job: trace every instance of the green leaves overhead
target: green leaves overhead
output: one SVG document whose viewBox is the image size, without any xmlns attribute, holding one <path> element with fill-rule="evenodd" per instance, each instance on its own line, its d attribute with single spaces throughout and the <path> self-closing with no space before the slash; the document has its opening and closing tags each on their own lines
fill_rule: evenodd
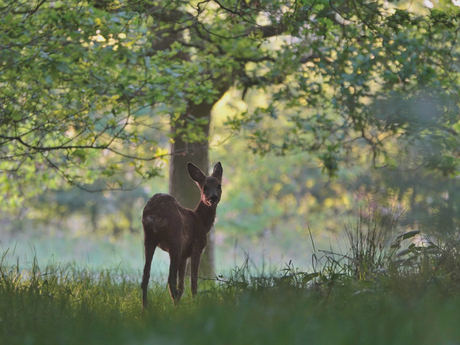
<svg viewBox="0 0 460 345">
<path fill-rule="evenodd" d="M 238 114 L 227 122 L 236 129 L 247 128 L 251 133 L 248 137 L 254 150 L 263 153 L 274 151 L 279 154 L 300 150 L 317 153 L 326 170 L 334 173 L 343 159 L 356 147 L 368 147 L 376 165 L 388 164 L 385 160 L 386 142 L 396 138 L 421 137 L 450 137 L 443 154 L 455 158 L 460 140 L 454 127 L 458 125 L 459 78 L 459 51 L 458 42 L 459 12 L 457 7 L 448 4 L 431 11 L 415 6 L 413 11 L 402 4 L 393 5 L 369 1 L 357 1 L 311 2 L 287 2 L 284 12 L 277 21 L 273 18 L 268 19 L 272 26 L 277 22 L 285 34 L 264 43 L 270 46 L 264 58 L 244 71 L 249 78 L 242 80 L 242 84 L 251 87 L 263 87 L 271 92 L 267 104 L 248 112 L 242 117 Z"/>
<path fill-rule="evenodd" d="M 256 1 L 223 0 L 219 1 L 69 1 L 56 2 L 34 1 L 0 2 L 0 170 L 6 182 L 0 188 L 10 198 L 31 173 L 37 178 L 36 187 L 48 186 L 60 179 L 72 183 L 89 183 L 102 174 L 109 177 L 132 172 L 142 177 L 152 177 L 151 164 L 167 154 L 157 155 L 158 146 L 165 145 L 164 132 L 181 121 L 185 123 L 176 134 L 189 141 L 203 141 L 205 123 L 196 114 L 189 116 L 192 108 L 202 104 L 213 105 L 232 85 L 241 88 L 243 98 L 251 96 L 248 90 L 263 90 L 267 101 L 227 120 L 229 128 L 244 131 L 251 149 L 262 154 L 272 150 L 279 154 L 300 150 L 316 153 L 326 171 L 334 173 L 346 156 L 358 146 L 369 147 L 376 164 L 385 164 L 386 141 L 393 138 L 424 137 L 439 143 L 442 137 L 442 164 L 449 173 L 456 172 L 458 139 L 459 50 L 458 45 L 459 10 L 450 3 L 439 3 L 431 11 L 418 2 L 409 9 L 398 3 L 348 0 Z M 412 104 L 425 104 L 423 117 Z"/>
<path fill-rule="evenodd" d="M 117 178 L 109 181 L 107 188 L 118 188 L 118 176 L 132 170 L 142 177 L 155 176 L 148 162 L 163 158 L 166 154 L 157 155 L 157 141 L 162 138 L 156 133 L 168 128 L 160 116 L 184 111 L 188 98 L 207 99 L 214 96 L 214 90 L 196 71 L 198 67 L 188 67 L 175 57 L 182 48 L 180 43 L 170 50 L 152 50 L 156 34 L 148 30 L 144 17 L 119 3 L 112 3 L 103 9 L 88 2 L 73 1 L 55 2 L 14 1 L 2 3 L 0 7 L 0 170 L 2 177 L 1 192 L 8 198 L 17 193 L 26 195 L 63 181 L 72 184 L 90 183 L 102 175 Z M 200 90 L 187 88 L 185 83 L 195 83 Z"/>
</svg>

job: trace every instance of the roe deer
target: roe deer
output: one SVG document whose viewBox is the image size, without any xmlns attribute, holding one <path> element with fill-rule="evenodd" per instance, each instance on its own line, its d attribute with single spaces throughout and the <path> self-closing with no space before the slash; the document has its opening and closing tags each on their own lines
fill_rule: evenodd
<svg viewBox="0 0 460 345">
<path fill-rule="evenodd" d="M 216 209 L 222 194 L 221 186 L 223 170 L 220 162 L 215 165 L 212 175 L 208 177 L 197 167 L 189 162 L 187 166 L 190 177 L 196 182 L 201 192 L 201 199 L 194 211 L 181 206 L 170 194 L 155 194 L 147 203 L 143 211 L 142 221 L 144 230 L 145 263 L 141 287 L 143 291 L 142 301 L 143 309 L 147 307 L 147 290 L 150 274 L 151 262 L 157 246 L 169 253 L 170 263 L 168 281 L 169 291 L 174 302 L 178 303 L 184 291 L 184 279 L 187 259 L 191 257 L 191 290 L 194 297 L 197 291 L 198 270 L 202 253 L 207 244 L 207 236 L 215 220 L 216 214 Z M 177 286 L 177 276 L 180 280 Z"/>
</svg>

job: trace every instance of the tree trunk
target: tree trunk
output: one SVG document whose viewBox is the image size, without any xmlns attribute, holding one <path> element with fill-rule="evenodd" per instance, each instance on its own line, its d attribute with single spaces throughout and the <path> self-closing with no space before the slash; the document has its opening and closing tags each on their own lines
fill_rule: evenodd
<svg viewBox="0 0 460 345">
<path fill-rule="evenodd" d="M 171 147 L 170 173 L 169 190 L 171 195 L 175 197 L 180 204 L 187 208 L 194 209 L 200 200 L 200 193 L 195 183 L 189 176 L 186 166 L 188 162 L 192 162 L 208 175 L 209 171 L 208 143 L 211 115 L 211 111 L 214 104 L 201 103 L 200 105 L 190 104 L 187 114 L 184 114 L 179 121 L 172 128 L 173 133 L 183 128 L 183 120 L 190 116 L 193 116 L 198 119 L 206 119 L 208 124 L 201 126 L 206 139 L 202 141 L 190 143 L 185 142 L 180 136 L 175 137 Z M 199 276 L 209 278 L 214 276 L 214 237 L 211 233 L 215 230 L 213 228 L 208 236 L 208 244 L 203 254 L 200 267 Z"/>
</svg>

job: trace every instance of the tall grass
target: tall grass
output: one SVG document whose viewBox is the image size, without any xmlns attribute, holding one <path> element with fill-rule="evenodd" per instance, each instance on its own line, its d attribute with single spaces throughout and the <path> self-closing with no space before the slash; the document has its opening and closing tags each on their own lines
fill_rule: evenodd
<svg viewBox="0 0 460 345">
<path fill-rule="evenodd" d="M 143 313 L 141 309 L 139 281 L 120 269 L 93 271 L 71 265 L 61 266 L 57 264 L 41 268 L 33 260 L 25 270 L 18 269 L 17 264 L 1 265 L 0 298 L 0 344 L 306 344 L 457 344 L 460 340 L 460 329 L 456 326 L 460 300 L 458 287 L 449 283 L 451 290 L 438 290 L 435 282 L 427 282 L 422 286 L 406 275 L 397 276 L 388 273 L 372 281 L 357 280 L 354 276 L 339 275 L 334 277 L 327 264 L 312 278 L 312 272 L 301 272 L 291 265 L 282 270 L 254 274 L 249 264 L 242 265 L 226 277 L 220 276 L 217 281 L 201 282 L 199 295 L 193 301 L 188 290 L 178 307 L 174 307 L 165 286 L 153 283 L 149 296 L 151 308 Z M 411 286 L 412 295 L 397 290 L 396 284 Z"/>
<path fill-rule="evenodd" d="M 315 251 L 313 258 L 313 270 L 307 272 L 299 269 L 291 263 L 279 270 L 258 269 L 249 259 L 226 275 L 218 275 L 215 280 L 200 281 L 198 296 L 192 300 L 190 291 L 186 291 L 180 305 L 174 306 L 165 285 L 151 281 L 149 293 L 150 308 L 144 312 L 141 308 L 139 275 L 132 275 L 119 267 L 108 269 L 90 269 L 73 265 L 50 264 L 40 267 L 36 259 L 26 263 L 8 261 L 5 254 L 0 262 L 0 344 L 211 344 L 418 344 L 460 344 L 460 331 L 457 320 L 460 303 L 460 243 L 452 241 L 437 245 L 416 231 L 391 235 L 397 227 L 388 228 L 388 223 L 374 215 L 362 218 L 348 228 L 349 252 L 339 254 L 326 251 Z"/>
</svg>

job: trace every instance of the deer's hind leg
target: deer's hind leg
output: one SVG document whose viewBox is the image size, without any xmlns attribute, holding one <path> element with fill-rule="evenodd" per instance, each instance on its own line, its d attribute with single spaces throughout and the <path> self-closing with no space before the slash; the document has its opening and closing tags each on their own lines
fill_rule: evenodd
<svg viewBox="0 0 460 345">
<path fill-rule="evenodd" d="M 147 308 L 148 302 L 147 296 L 148 294 L 148 285 L 150 276 L 151 264 L 154 254 L 156 248 L 158 244 L 155 238 L 153 229 L 151 229 L 147 226 L 144 226 L 144 240 L 145 262 L 141 286 L 143 292 L 142 297 L 142 305 L 144 309 Z"/>
</svg>

